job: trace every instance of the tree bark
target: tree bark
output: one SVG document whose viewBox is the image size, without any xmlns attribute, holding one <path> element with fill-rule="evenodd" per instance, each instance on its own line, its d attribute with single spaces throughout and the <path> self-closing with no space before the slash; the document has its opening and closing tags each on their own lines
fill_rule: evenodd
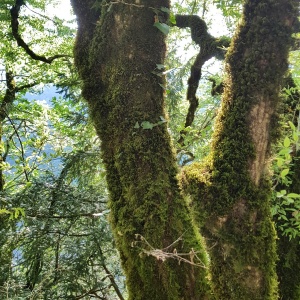
<svg viewBox="0 0 300 300">
<path fill-rule="evenodd" d="M 78 30 L 75 48 L 75 59 L 83 84 L 83 95 L 89 104 L 91 115 L 98 134 L 102 141 L 102 154 L 107 172 L 107 181 L 110 194 L 111 221 L 117 245 L 126 275 L 129 299 L 139 300 L 186 299 L 192 300 L 209 299 L 209 293 L 206 275 L 207 262 L 201 238 L 191 219 L 185 199 L 181 196 L 176 177 L 177 167 L 166 124 L 161 121 L 165 119 L 163 89 L 164 79 L 152 73 L 158 64 L 163 64 L 165 55 L 165 46 L 164 35 L 154 26 L 155 14 L 160 14 L 159 18 L 165 18 L 164 14 L 159 12 L 160 7 L 169 7 L 169 0 L 147 0 L 120 2 L 98 1 L 99 7 L 91 8 L 95 1 L 71 0 L 78 22 Z"/>
<path fill-rule="evenodd" d="M 270 214 L 270 188 L 267 170 L 270 146 L 277 129 L 276 110 L 281 81 L 288 67 L 287 61 L 289 48 L 292 43 L 291 35 L 297 24 L 297 0 L 246 0 L 244 7 L 242 20 L 227 55 L 226 62 L 227 77 L 221 108 L 216 123 L 210 160 L 201 166 L 195 165 L 187 168 L 182 177 L 182 184 L 193 197 L 197 211 L 206 211 L 198 214 L 203 227 L 203 233 L 207 237 L 212 263 L 211 268 L 213 288 L 217 299 L 246 300 L 258 300 L 277 299 L 277 278 L 275 268 L 277 258 L 275 241 L 276 237 Z"/>
</svg>

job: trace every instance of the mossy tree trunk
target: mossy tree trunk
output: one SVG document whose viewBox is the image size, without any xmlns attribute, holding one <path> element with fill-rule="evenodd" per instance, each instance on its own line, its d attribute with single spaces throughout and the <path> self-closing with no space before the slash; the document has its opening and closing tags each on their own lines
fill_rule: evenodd
<svg viewBox="0 0 300 300">
<path fill-rule="evenodd" d="M 0 246 L 1 250 L 0 257 L 0 287 L 3 287 L 9 278 L 11 272 L 11 268 L 13 256 L 12 244 L 8 242 L 8 233 L 11 228 L 11 224 L 7 215 L 5 214 L 0 214 Z M 4 96 L 1 100 L 0 109 L 0 139 L 1 145 L 3 142 L 3 124 L 7 117 L 9 107 L 15 99 L 16 90 L 16 86 L 13 73 L 7 70 L 5 74 L 6 78 L 6 84 L 7 88 Z M 6 149 L 6 152 L 0 152 L 0 208 L 5 208 L 5 201 L 1 194 L 3 193 L 4 189 L 5 178 L 3 169 L 3 165 L 5 162 L 8 154 Z M 0 290 L 0 297 L 3 293 L 4 296 L 4 292 Z"/>
<path fill-rule="evenodd" d="M 211 268 L 213 287 L 217 299 L 254 300 L 278 299 L 277 278 L 275 267 L 277 258 L 275 241 L 276 237 L 270 214 L 270 185 L 268 181 L 267 164 L 271 142 L 276 133 L 276 110 L 281 82 L 287 68 L 288 51 L 291 44 L 291 35 L 297 23 L 297 12 L 298 0 L 247 0 L 244 5 L 243 18 L 227 54 L 226 63 L 227 78 L 221 108 L 216 123 L 210 159 L 206 164 L 189 166 L 183 174 L 182 181 L 187 193 L 193 195 L 195 209 L 206 213 L 200 213 L 203 233 L 208 239 L 212 264 Z"/>
<path fill-rule="evenodd" d="M 164 35 L 153 26 L 155 14 L 153 8 L 169 7 L 169 0 L 147 0 L 119 2 L 97 1 L 94 9 L 95 0 L 71 0 L 78 22 L 78 31 L 75 49 L 75 58 L 79 73 L 83 81 L 83 94 L 89 105 L 91 114 L 96 130 L 102 141 L 102 153 L 107 172 L 107 180 L 110 193 L 111 222 L 127 279 L 129 299 L 144 300 L 209 299 L 208 285 L 206 281 L 206 262 L 201 239 L 191 220 L 187 206 L 180 193 L 176 177 L 177 168 L 166 124 L 161 121 L 165 118 L 162 87 L 164 83 L 162 78 L 152 74 L 157 64 L 164 63 L 165 47 Z M 188 261 L 179 263 L 183 258 Z M 173 256 L 167 260 L 167 254 Z M 186 253 L 184 257 L 178 253 Z"/>
</svg>

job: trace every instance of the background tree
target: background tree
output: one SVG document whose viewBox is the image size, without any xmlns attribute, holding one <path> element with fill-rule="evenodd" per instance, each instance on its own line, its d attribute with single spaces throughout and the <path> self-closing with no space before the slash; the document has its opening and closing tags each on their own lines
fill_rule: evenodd
<svg viewBox="0 0 300 300">
<path fill-rule="evenodd" d="M 1 246 L 0 299 L 77 299 L 117 297 L 123 299 L 124 290 L 123 277 L 107 220 L 107 193 L 103 178 L 105 173 L 101 165 L 94 165 L 95 159 L 100 160 L 99 149 L 99 141 L 87 116 L 87 108 L 80 99 L 79 80 L 72 63 L 72 50 L 74 35 L 74 22 L 52 17 L 47 11 L 51 3 L 45 8 L 45 1 L 32 2 L 14 1 L 6 1 L 0 3 L 1 41 L 1 95 L 1 191 L 0 198 Z M 22 47 L 16 47 L 17 42 Z"/>
</svg>

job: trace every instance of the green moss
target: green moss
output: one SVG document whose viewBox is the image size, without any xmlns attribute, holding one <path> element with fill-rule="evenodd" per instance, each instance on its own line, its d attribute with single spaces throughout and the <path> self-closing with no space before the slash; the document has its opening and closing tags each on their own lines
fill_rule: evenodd
<svg viewBox="0 0 300 300">
<path fill-rule="evenodd" d="M 165 52 L 164 35 L 153 26 L 154 14 L 152 10 L 117 3 L 112 5 L 110 11 L 102 12 L 102 16 L 95 29 L 90 41 L 82 45 L 88 45 L 88 49 L 82 49 L 79 39 L 75 49 L 76 59 L 83 81 L 83 93 L 89 105 L 96 130 L 102 141 L 102 155 L 107 171 L 107 181 L 110 194 L 111 223 L 127 280 L 129 299 L 140 300 L 150 300 L 203 299 L 209 296 L 209 288 L 206 269 L 186 263 L 179 264 L 179 257 L 174 256 L 164 261 L 154 253 L 188 253 L 193 249 L 205 265 L 208 265 L 203 243 L 190 217 L 188 206 L 180 192 L 176 178 L 177 172 L 176 162 L 166 124 L 157 125 L 151 130 L 136 128 L 134 124 L 146 121 L 156 124 L 164 114 L 163 91 L 162 87 L 163 79 L 151 73 L 158 63 L 163 63 Z M 168 7 L 168 1 L 152 1 L 151 6 Z M 85 41 L 86 32 L 81 38 Z M 84 53 L 88 57 L 80 57 Z"/>
<path fill-rule="evenodd" d="M 275 265 L 277 258 L 275 241 L 276 235 L 270 214 L 270 186 L 265 168 L 273 135 L 269 125 L 275 126 L 273 119 L 279 99 L 280 84 L 287 69 L 288 48 L 291 43 L 292 23 L 296 18 L 296 1 L 245 1 L 243 19 L 228 51 L 226 61 L 227 79 L 220 112 L 216 121 L 211 153 L 208 164 L 190 166 L 184 171 L 182 182 L 185 191 L 191 195 L 197 218 L 210 250 L 213 288 L 217 299 L 246 300 L 250 299 L 261 300 L 277 300 L 277 280 Z M 288 15 L 282 15 L 283 9 L 290 8 Z M 197 209 L 205 211 L 197 214 Z"/>
</svg>

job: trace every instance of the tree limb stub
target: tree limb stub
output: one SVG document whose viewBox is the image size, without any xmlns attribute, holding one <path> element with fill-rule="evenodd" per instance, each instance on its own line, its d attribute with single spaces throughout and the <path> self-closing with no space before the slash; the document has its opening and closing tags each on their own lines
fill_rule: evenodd
<svg viewBox="0 0 300 300">
<path fill-rule="evenodd" d="M 6 117 L 6 113 L 5 112 L 7 107 L 12 104 L 15 99 L 16 88 L 16 84 L 15 82 L 13 73 L 10 71 L 6 71 L 6 83 L 7 87 L 5 95 L 0 105 L 0 122 L 3 122 Z"/>
<path fill-rule="evenodd" d="M 56 59 L 61 58 L 71 57 L 72 56 L 60 54 L 47 58 L 44 56 L 36 54 L 33 50 L 32 51 L 26 42 L 25 42 L 19 33 L 19 22 L 18 20 L 21 7 L 25 4 L 23 0 L 17 0 L 15 5 L 10 9 L 11 17 L 11 24 L 12 32 L 13 36 L 17 42 L 18 46 L 22 47 L 25 51 L 32 59 L 44 62 L 50 64 Z"/>
<path fill-rule="evenodd" d="M 198 107 L 199 103 L 196 94 L 201 77 L 201 73 L 204 63 L 213 57 L 215 57 L 218 59 L 224 59 L 226 51 L 225 49 L 230 45 L 230 39 L 226 37 L 216 38 L 212 36 L 208 33 L 208 29 L 206 23 L 199 16 L 195 15 L 176 15 L 176 26 L 180 28 L 191 28 L 191 35 L 192 39 L 196 44 L 200 46 L 200 51 L 195 60 L 191 68 L 191 73 L 188 82 L 187 100 L 188 100 L 190 104 L 186 118 L 185 127 L 191 126 L 194 120 L 196 111 Z M 181 136 L 178 142 L 180 145 L 184 145 L 184 137 L 186 134 L 186 130 L 181 130 Z"/>
</svg>

